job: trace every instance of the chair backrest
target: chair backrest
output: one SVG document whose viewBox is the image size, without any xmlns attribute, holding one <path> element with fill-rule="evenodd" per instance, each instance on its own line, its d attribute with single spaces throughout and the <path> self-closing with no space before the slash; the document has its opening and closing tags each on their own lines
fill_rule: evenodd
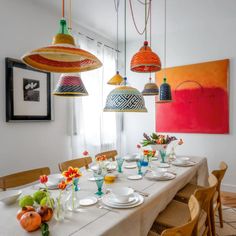
<svg viewBox="0 0 236 236">
<path fill-rule="evenodd" d="M 217 179 L 218 181 L 217 189 L 218 193 L 220 193 L 220 189 L 222 180 L 228 168 L 228 166 L 225 162 L 221 162 L 219 168 L 219 170 L 213 170 L 212 173 Z"/>
<path fill-rule="evenodd" d="M 89 168 L 88 164 L 92 162 L 92 161 L 91 157 L 83 157 L 85 158 L 80 158 L 67 161 L 63 162 L 58 164 L 59 168 L 60 171 L 62 172 L 67 170 L 70 166 L 80 168 L 85 167 L 87 169 Z"/>
<path fill-rule="evenodd" d="M 47 167 L 42 167 L 44 168 L 39 168 L 25 171 L 12 174 L 5 176 L 0 177 L 0 189 L 3 189 L 4 191 L 8 188 L 12 188 L 28 184 L 36 181 L 39 180 L 40 175 L 49 175 L 50 173 L 50 169 Z"/>
<path fill-rule="evenodd" d="M 215 193 L 218 182 L 217 178 L 212 174 L 210 174 L 208 178 L 209 186 L 204 188 L 202 188 L 195 190 L 194 195 L 196 197 L 200 204 L 202 210 L 203 209 L 206 213 L 210 213 L 209 212 L 213 197 Z"/>
<path fill-rule="evenodd" d="M 115 158 L 117 155 L 118 154 L 116 150 L 109 150 L 111 151 L 102 152 L 95 155 L 95 157 L 102 156 L 100 155 L 105 155 L 107 159 L 113 159 L 111 160 L 115 161 Z"/>
<path fill-rule="evenodd" d="M 197 199 L 192 195 L 189 200 L 188 205 L 190 211 L 191 219 L 189 222 L 181 226 L 176 227 L 164 230 L 161 235 L 162 236 L 188 236 L 192 235 L 192 233 L 198 221 L 198 220 L 200 213 L 200 205 Z"/>
</svg>

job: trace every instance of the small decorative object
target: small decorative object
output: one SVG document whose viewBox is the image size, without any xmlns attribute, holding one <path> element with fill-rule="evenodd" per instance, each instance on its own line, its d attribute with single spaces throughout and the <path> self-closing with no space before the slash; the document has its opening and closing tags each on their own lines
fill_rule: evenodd
<svg viewBox="0 0 236 236">
<path fill-rule="evenodd" d="M 102 192 L 102 188 L 104 180 L 104 175 L 103 175 L 99 173 L 100 174 L 94 173 L 94 177 L 97 185 L 98 190 L 95 194 L 99 196 L 103 195 L 104 193 Z"/>
<path fill-rule="evenodd" d="M 64 220 L 65 212 L 65 207 L 63 202 L 62 201 L 62 195 L 67 186 L 66 182 L 64 181 L 63 181 L 57 185 L 60 190 L 58 198 L 56 200 L 56 206 L 54 212 L 54 216 L 57 221 L 62 221 Z"/>
<path fill-rule="evenodd" d="M 161 163 L 165 163 L 166 161 L 166 150 L 167 146 L 165 145 L 164 144 L 163 149 L 159 150 L 160 155 L 161 159 Z"/>
<path fill-rule="evenodd" d="M 50 73 L 45 72 L 36 70 L 29 67 L 18 60 L 9 58 L 5 58 L 6 72 L 6 121 L 8 122 L 12 121 L 31 120 L 51 120 L 51 86 Z"/>
<path fill-rule="evenodd" d="M 124 160 L 123 158 L 119 157 L 120 158 L 116 158 L 117 163 L 118 167 L 118 172 L 121 173 L 122 173 L 122 167 Z"/>
<path fill-rule="evenodd" d="M 67 199 L 67 206 L 68 210 L 76 212 L 78 211 L 79 206 L 78 189 L 79 191 L 78 183 L 79 179 L 82 175 L 78 168 L 69 167 L 68 170 L 63 172 L 62 175 L 65 177 L 67 185 L 68 183 L 72 183 L 71 190 L 71 191 Z"/>
<path fill-rule="evenodd" d="M 167 145 L 172 142 L 172 141 L 177 140 L 175 136 L 164 135 L 153 133 L 149 136 L 145 133 L 143 135 L 144 137 L 143 141 L 141 143 L 143 147 L 151 145 L 150 146 L 155 150 L 159 150 L 154 148 L 156 147 L 154 146 L 161 145 Z"/>
<path fill-rule="evenodd" d="M 63 0 L 62 9 L 62 18 L 60 21 L 60 29 L 58 34 L 56 34 L 51 45 L 34 50 L 32 52 L 25 54 L 22 58 L 23 61 L 30 66 L 37 69 L 50 72 L 65 73 L 79 72 L 92 70 L 98 68 L 102 66 L 102 64 L 99 59 L 89 52 L 76 47 L 75 41 L 68 30 L 68 29 L 64 14 L 64 0 Z"/>
<path fill-rule="evenodd" d="M 154 96 L 159 94 L 159 89 L 156 83 L 152 82 L 151 76 L 149 79 L 149 82 L 145 84 L 144 88 L 142 92 L 142 95 L 145 96 Z"/>
<path fill-rule="evenodd" d="M 97 174 L 101 174 L 105 175 L 107 172 L 107 168 L 104 162 L 104 161 L 108 160 L 107 159 L 106 155 L 101 155 L 99 156 L 98 156 L 95 158 L 98 165 L 98 169 L 97 172 L 96 170 Z"/>
<path fill-rule="evenodd" d="M 170 85 L 167 83 L 167 79 L 165 78 L 164 77 L 163 82 L 160 87 L 160 92 L 159 99 L 158 103 L 163 103 L 172 102 L 172 98 L 171 89 Z"/>
<path fill-rule="evenodd" d="M 171 148 L 171 152 L 170 150 L 169 157 L 170 161 L 172 161 L 176 159 L 176 155 L 175 151 L 177 146 L 180 145 L 182 145 L 184 143 L 182 139 L 180 139 L 176 142 L 175 142 Z"/>
<path fill-rule="evenodd" d="M 68 97 L 73 97 L 88 96 L 88 93 L 85 87 L 81 78 L 76 74 L 62 74 L 53 93 L 53 95 Z"/>
<path fill-rule="evenodd" d="M 45 187 L 46 197 L 47 201 L 46 199 L 46 205 L 47 205 L 51 208 L 53 209 L 53 204 L 52 200 L 50 196 L 50 193 L 49 193 L 47 184 L 48 180 L 48 176 L 46 175 L 41 175 L 39 179 L 39 180 L 42 185 L 43 183 Z"/>
</svg>

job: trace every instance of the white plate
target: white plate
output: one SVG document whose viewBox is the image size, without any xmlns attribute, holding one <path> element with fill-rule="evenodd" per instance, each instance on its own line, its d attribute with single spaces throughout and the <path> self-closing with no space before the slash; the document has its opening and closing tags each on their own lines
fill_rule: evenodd
<svg viewBox="0 0 236 236">
<path fill-rule="evenodd" d="M 151 160 L 153 161 L 157 161 L 158 159 L 158 157 L 152 157 Z"/>
<path fill-rule="evenodd" d="M 89 177 L 88 180 L 94 182 L 96 181 L 95 177 Z"/>
<path fill-rule="evenodd" d="M 124 168 L 129 169 L 133 169 L 137 167 L 137 165 L 136 164 L 133 164 L 129 165 L 125 165 Z"/>
<path fill-rule="evenodd" d="M 129 154 L 125 156 L 124 155 L 124 160 L 127 162 L 133 162 L 138 160 L 139 158 L 139 154 Z"/>
<path fill-rule="evenodd" d="M 132 208 L 142 204 L 144 201 L 144 197 L 138 194 L 139 193 L 134 193 L 135 198 L 136 196 L 137 201 L 136 203 L 127 205 L 120 205 L 116 203 L 111 203 L 108 199 L 109 195 L 106 195 L 102 197 L 102 202 L 106 205 L 113 208 L 124 209 Z"/>
<path fill-rule="evenodd" d="M 142 175 L 131 175 L 127 177 L 128 179 L 133 180 L 138 180 L 142 179 Z"/>
<path fill-rule="evenodd" d="M 109 196 L 108 201 L 114 204 L 119 205 L 130 205 L 136 203 L 138 198 L 134 195 L 130 197 L 129 198 L 127 202 L 120 202 L 113 194 L 109 194 Z"/>
<path fill-rule="evenodd" d="M 148 172 L 145 176 L 147 179 L 161 181 L 165 181 L 174 179 L 176 176 L 174 173 L 170 172 L 166 172 L 161 176 L 157 176 L 153 175 L 153 174 L 152 172 Z"/>
<path fill-rule="evenodd" d="M 175 160 L 175 161 L 172 162 L 172 164 L 176 166 L 185 167 L 194 166 L 196 163 L 197 165 L 197 163 L 193 161 L 189 161 L 185 163 L 181 163 L 181 162 Z"/>
<path fill-rule="evenodd" d="M 79 203 L 81 206 L 88 206 L 96 204 L 98 200 L 97 199 L 96 197 L 90 196 L 92 197 L 87 197 L 83 199 L 80 200 Z"/>
<path fill-rule="evenodd" d="M 158 167 L 163 168 L 169 168 L 171 166 L 167 163 L 160 163 L 158 166 Z"/>
<path fill-rule="evenodd" d="M 7 205 L 9 205 L 15 203 L 21 194 L 23 192 L 20 190 L 6 190 L 8 191 L 4 191 L 0 192 L 0 201 Z"/>
</svg>

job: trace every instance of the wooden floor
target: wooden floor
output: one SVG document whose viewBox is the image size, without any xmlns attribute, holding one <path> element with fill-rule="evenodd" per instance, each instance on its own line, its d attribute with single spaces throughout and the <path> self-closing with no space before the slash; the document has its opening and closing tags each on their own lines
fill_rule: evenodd
<svg viewBox="0 0 236 236">
<path fill-rule="evenodd" d="M 222 203 L 225 207 L 226 206 L 233 208 L 236 208 L 236 193 L 225 192 L 221 192 L 221 197 Z"/>
</svg>

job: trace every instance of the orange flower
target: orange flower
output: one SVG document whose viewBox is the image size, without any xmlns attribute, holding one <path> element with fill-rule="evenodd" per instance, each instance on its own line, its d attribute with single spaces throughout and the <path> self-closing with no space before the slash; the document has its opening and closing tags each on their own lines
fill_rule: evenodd
<svg viewBox="0 0 236 236">
<path fill-rule="evenodd" d="M 61 181 L 58 185 L 58 188 L 62 190 L 64 190 L 65 189 L 67 185 L 65 181 Z"/>
<path fill-rule="evenodd" d="M 178 145 L 182 145 L 184 143 L 182 139 L 180 139 L 178 143 Z"/>
<path fill-rule="evenodd" d="M 152 157 L 154 157 L 156 153 L 156 151 L 154 149 L 152 152 Z"/>
<path fill-rule="evenodd" d="M 96 157 L 96 161 L 103 161 L 107 160 L 107 159 L 106 155 L 101 155 Z"/>
<path fill-rule="evenodd" d="M 40 183 L 45 184 L 48 182 L 48 178 L 47 175 L 41 175 L 39 179 L 40 181 Z"/>
<path fill-rule="evenodd" d="M 61 174 L 66 178 L 66 182 L 69 183 L 75 178 L 78 178 L 82 176 L 81 171 L 80 173 L 79 168 L 74 168 L 70 166 L 67 171 L 65 171 Z"/>
<path fill-rule="evenodd" d="M 143 150 L 143 153 L 145 156 L 149 154 L 149 150 Z"/>
</svg>

